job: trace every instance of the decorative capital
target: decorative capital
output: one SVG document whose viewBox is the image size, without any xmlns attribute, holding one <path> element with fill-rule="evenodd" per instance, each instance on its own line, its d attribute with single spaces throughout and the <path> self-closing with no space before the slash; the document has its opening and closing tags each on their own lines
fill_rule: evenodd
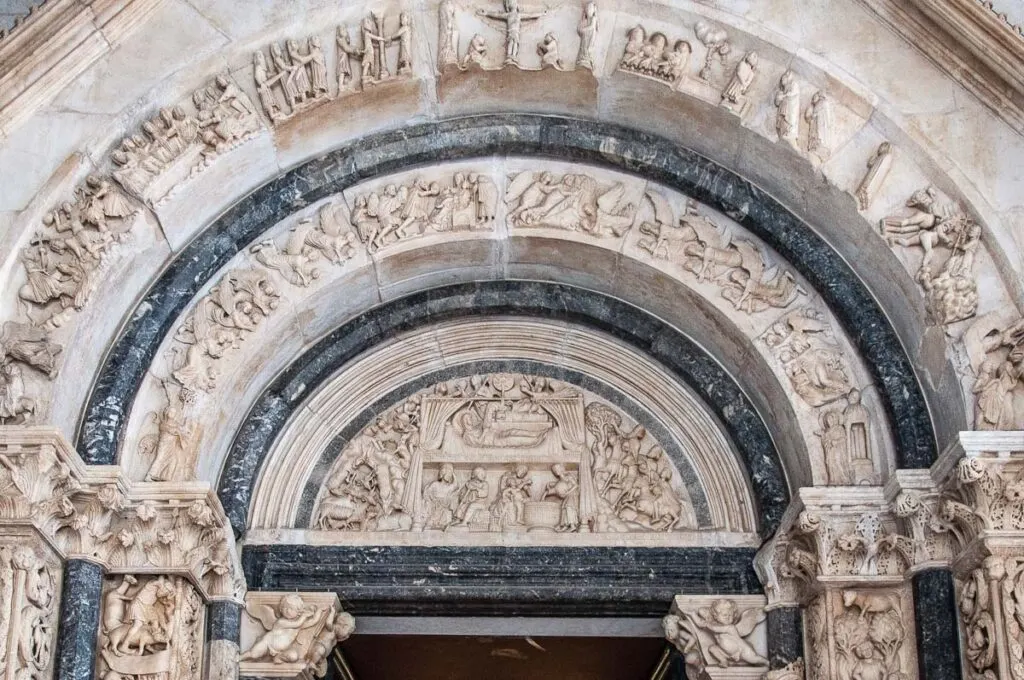
<svg viewBox="0 0 1024 680">
<path fill-rule="evenodd" d="M 689 676 L 700 677 L 760 680 L 768 668 L 765 598 L 760 596 L 730 596 L 726 597 L 687 595 L 676 595 L 670 612 L 662 621 L 667 640 L 676 647 L 685 660 Z"/>
<path fill-rule="evenodd" d="M 114 466 L 86 466 L 58 431 L 48 428 L 0 428 L 0 525 L 31 527 L 63 557 L 83 559 L 103 564 L 110 573 L 179 575 L 192 581 L 206 599 L 229 599 L 241 602 L 245 587 L 234 537 L 218 498 L 207 483 L 132 483 Z"/>
</svg>

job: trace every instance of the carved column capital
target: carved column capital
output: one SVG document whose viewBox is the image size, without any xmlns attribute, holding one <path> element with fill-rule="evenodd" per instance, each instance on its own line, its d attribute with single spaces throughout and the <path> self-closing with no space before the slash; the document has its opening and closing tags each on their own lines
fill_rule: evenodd
<svg viewBox="0 0 1024 680">
<path fill-rule="evenodd" d="M 56 429 L 49 428 L 0 427 L 0 525 L 30 527 L 63 558 L 83 559 L 103 565 L 109 573 L 179 575 L 193 582 L 205 599 L 229 599 L 241 602 L 245 587 L 233 533 L 218 499 L 208 484 L 195 482 L 141 483 L 128 481 L 118 466 L 87 466 Z"/>
<path fill-rule="evenodd" d="M 663 618 L 663 626 L 666 638 L 681 654 L 692 677 L 727 678 L 739 680 L 760 680 L 769 667 L 765 599 L 761 596 L 724 596 L 678 595 L 674 598 L 670 613 Z"/>
</svg>

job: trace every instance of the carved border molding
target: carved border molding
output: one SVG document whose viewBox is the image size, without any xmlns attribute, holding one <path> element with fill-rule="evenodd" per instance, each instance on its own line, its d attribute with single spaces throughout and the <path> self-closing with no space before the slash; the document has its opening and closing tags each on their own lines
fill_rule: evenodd
<svg viewBox="0 0 1024 680">
<path fill-rule="evenodd" d="M 38 6 L 5 37 L 0 42 L 0 138 L 7 135 L 90 67 L 97 60 L 118 46 L 158 8 L 165 0 L 95 0 L 91 2 L 76 0 L 50 0 Z"/>
<path fill-rule="evenodd" d="M 233 534 L 218 498 L 207 483 L 131 483 L 117 466 L 87 466 L 59 432 L 51 428 L 0 427 L 0 523 L 5 526 L 32 526 L 61 557 L 87 560 L 104 566 L 109 573 L 180 575 L 192 581 L 207 600 L 241 601 L 245 588 Z"/>
<path fill-rule="evenodd" d="M 974 94 L 984 104 L 1019 133 L 1024 134 L 1024 40 L 1011 26 L 990 9 L 974 0 L 860 0 L 858 1 L 931 60 L 953 79 Z"/>
</svg>

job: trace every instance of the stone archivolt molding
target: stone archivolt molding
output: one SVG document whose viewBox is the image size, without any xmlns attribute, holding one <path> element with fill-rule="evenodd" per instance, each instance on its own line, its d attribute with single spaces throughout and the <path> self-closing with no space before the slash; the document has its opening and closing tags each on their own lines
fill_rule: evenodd
<svg viewBox="0 0 1024 680">
<path fill-rule="evenodd" d="M 402 467 L 403 451 L 423 443 L 409 419 L 417 417 L 422 428 L 422 398 L 406 398 L 389 410 L 386 405 L 368 427 L 389 422 L 386 414 L 392 412 L 400 427 L 386 427 L 395 446 L 386 446 L 387 454 L 352 431 L 348 451 L 335 460 L 331 442 L 369 404 L 377 403 L 393 391 L 424 375 L 424 366 L 448 366 L 450 371 L 484 357 L 492 361 L 529 361 L 575 371 L 604 384 L 645 408 L 675 441 L 672 448 L 683 452 L 686 466 L 686 489 L 676 487 L 686 501 L 706 504 L 700 530 L 722 532 L 722 541 L 733 531 L 738 539 L 756 530 L 752 501 L 740 467 L 718 425 L 696 398 L 654 364 L 610 338 L 561 323 L 501 318 L 478 321 L 447 322 L 407 335 L 354 361 L 310 398 L 285 429 L 262 465 L 251 504 L 248 540 L 260 542 L 263 535 L 281 540 L 286 527 L 317 529 L 321 500 L 301 512 L 303 498 L 312 492 L 317 498 L 336 497 L 326 491 L 347 464 L 366 458 L 355 450 L 364 442 L 375 455 L 387 457 L 404 480 L 410 474 Z M 315 531 L 304 531 L 306 541 L 357 540 L 355 536 L 333 531 L 319 537 Z M 399 533 L 373 533 L 375 541 L 404 540 Z M 457 474 L 461 484 L 472 469 L 472 455 Z M 332 461 L 334 473 L 314 473 L 325 461 Z M 470 383 L 472 371 L 443 384 Z M 347 522 L 328 518 L 325 529 L 339 529 Z M 488 484 L 500 486 L 500 472 L 494 471 Z M 446 532 L 444 541 L 459 541 L 458 532 Z M 559 539 L 550 533 L 533 537 L 533 541 Z M 421 487 L 434 480 L 424 470 Z M 517 461 L 512 456 L 502 468 L 511 469 Z M 650 535 L 644 541 L 665 541 L 660 536 Z M 417 413 L 408 412 L 403 404 L 416 407 Z M 588 448 L 596 439 L 585 435 Z M 563 383 L 566 392 L 578 389 Z M 600 541 L 593 533 L 585 540 Z M 440 353 L 424 353 L 425 346 Z M 641 450 L 650 453 L 650 441 Z M 614 541 L 628 540 L 621 533 Z M 545 470 L 558 460 L 548 460 Z M 543 491 L 538 480 L 535 493 Z M 349 528 L 368 529 L 360 524 Z"/>
<path fill-rule="evenodd" d="M 86 466 L 60 435 L 46 428 L 3 428 L 0 449 L 0 521 L 9 526 L 32 528 L 62 558 L 83 559 L 100 564 L 111 574 L 159 574 L 180 576 L 191 582 L 206 599 L 240 600 L 245 590 L 233 536 L 218 499 L 206 484 L 153 484 L 128 482 L 117 466 Z"/>
<path fill-rule="evenodd" d="M 173 338 L 166 341 L 151 370 L 153 379 L 137 400 L 128 426 L 127 468 L 137 475 L 136 451 L 149 460 L 145 478 L 170 481 L 196 478 L 195 452 L 209 449 L 201 416 L 222 375 L 251 384 L 250 358 L 264 351 L 267 328 L 284 329 L 304 307 L 319 310 L 324 293 L 358 279 L 366 267 L 400 266 L 413 248 L 450 244 L 448 251 L 466 253 L 471 265 L 479 246 L 507 248 L 534 238 L 592 246 L 619 252 L 674 278 L 716 307 L 745 333 L 792 398 L 806 441 L 819 443 L 820 449 L 811 453 L 816 479 L 845 483 L 878 480 L 894 455 L 866 369 L 856 360 L 849 341 L 809 286 L 771 250 L 729 218 L 663 188 L 596 168 L 513 160 L 451 164 L 373 180 L 317 204 L 280 223 L 258 243 L 236 257 L 177 323 Z"/>
<path fill-rule="evenodd" d="M 407 77 L 418 53 L 406 43 L 420 36 L 412 28 L 419 25 L 398 15 L 368 15 L 360 25 L 358 40 L 352 40 L 347 28 L 338 34 L 340 59 L 328 63 L 316 36 L 279 47 L 280 63 L 274 66 L 274 52 L 260 51 L 267 66 L 268 97 L 256 96 L 257 90 L 223 77 L 214 77 L 183 106 L 154 111 L 150 120 L 111 153 L 110 171 L 133 193 L 151 204 L 167 200 L 182 184 L 234 147 L 264 132 L 253 103 L 269 109 L 269 119 L 284 121 L 272 112 L 294 104 L 299 108 L 286 115 L 306 116 L 311 106 L 340 93 L 338 82 L 347 87 L 368 73 L 368 83 Z M 576 35 L 562 35 L 562 19 L 538 41 L 536 58 L 551 71 L 569 68 L 572 58 L 554 51 L 560 44 L 578 45 L 574 68 L 601 73 L 601 68 L 590 68 L 606 47 L 613 56 L 622 53 L 616 68 L 623 73 L 662 82 L 698 98 L 718 103 L 749 121 L 757 109 L 775 109 L 778 140 L 794 146 L 814 164 L 826 161 L 837 144 L 852 134 L 846 93 L 828 92 L 788 72 L 793 86 L 777 87 L 778 66 L 763 63 L 746 40 L 715 22 L 701 21 L 685 34 L 678 27 L 671 31 L 652 21 L 641 21 L 637 34 L 613 35 L 601 12 L 586 4 L 572 21 Z M 974 250 L 983 250 L 981 227 L 961 208 L 963 229 L 953 230 L 940 218 L 918 227 L 926 257 L 932 252 L 924 243 L 929 235 L 946 260 L 931 268 L 913 265 L 934 322 L 952 324 L 990 307 L 979 300 Z M 470 18 L 491 27 L 479 35 L 502 35 L 506 58 L 514 51 L 507 16 L 496 8 L 476 7 L 471 11 L 448 4 L 439 9 L 439 65 L 451 65 L 447 52 L 454 52 L 454 63 L 461 66 L 468 55 L 462 46 L 470 35 L 462 26 Z M 859 186 L 851 186 L 866 208 L 888 173 L 890 153 L 879 153 L 865 160 L 869 167 Z M 40 399 L 21 385 L 25 376 L 5 376 L 5 391 L 18 394 L 4 419 L 27 418 Z M 778 280 L 756 280 L 759 293 L 783 299 L 797 288 L 782 271 Z M 535 32 L 554 17 L 515 4 L 524 26 Z M 50 273 L 50 288 L 76 285 L 70 274 Z M 745 290 L 736 295 L 745 305 L 767 304 Z M 517 52 L 509 63 L 524 69 Z M 344 78 L 345 69 L 352 71 L 352 82 Z M 753 277 L 754 272 L 741 268 L 741 275 Z M 492 43 L 484 52 L 499 52 Z M 444 23 L 453 11 L 455 23 Z M 698 51 L 686 60 L 682 55 Z"/>
</svg>

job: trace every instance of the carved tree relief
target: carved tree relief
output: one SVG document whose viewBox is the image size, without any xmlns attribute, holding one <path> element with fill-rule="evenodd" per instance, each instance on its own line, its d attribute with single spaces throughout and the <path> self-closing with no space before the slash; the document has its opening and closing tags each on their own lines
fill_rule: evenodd
<svg viewBox="0 0 1024 680">
<path fill-rule="evenodd" d="M 348 443 L 332 469 L 312 522 L 318 529 L 335 531 L 598 532 L 670 531 L 696 528 L 692 508 L 665 451 L 644 429 L 607 404 L 575 388 L 543 377 L 500 373 L 443 382 L 412 397 L 381 415 Z"/>
</svg>

